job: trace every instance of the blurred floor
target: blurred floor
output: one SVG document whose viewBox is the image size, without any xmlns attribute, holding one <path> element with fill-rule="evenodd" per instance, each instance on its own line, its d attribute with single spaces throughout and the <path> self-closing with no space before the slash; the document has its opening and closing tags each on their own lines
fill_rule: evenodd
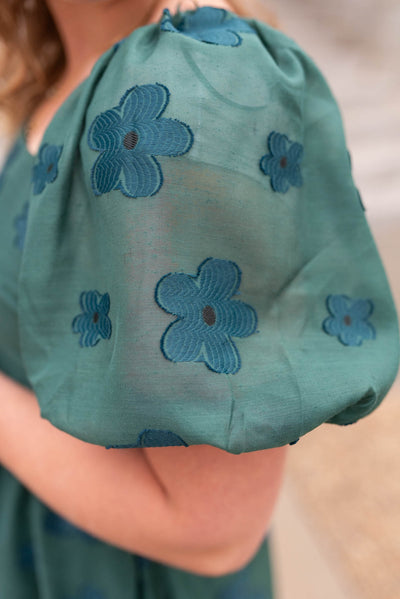
<svg viewBox="0 0 400 599">
<path fill-rule="evenodd" d="M 274 534 L 278 599 L 400 599 L 400 437 L 397 429 L 400 418 L 400 385 L 399 377 L 381 407 L 373 414 L 351 427 L 323 426 L 306 436 L 290 450 L 286 483 L 275 519 Z M 333 3 L 317 0 L 281 0 L 275 4 L 283 29 L 311 55 L 325 74 L 341 106 L 350 150 L 352 155 L 354 176 L 367 208 L 367 217 L 384 264 L 397 306 L 400 311 L 400 72 L 400 2 L 396 0 L 337 0 Z"/>
</svg>

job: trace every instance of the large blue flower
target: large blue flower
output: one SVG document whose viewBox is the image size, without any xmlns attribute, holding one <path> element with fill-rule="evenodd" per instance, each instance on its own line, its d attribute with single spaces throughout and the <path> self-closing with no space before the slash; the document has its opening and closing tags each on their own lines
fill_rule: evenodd
<svg viewBox="0 0 400 599">
<path fill-rule="evenodd" d="M 22 250 L 24 246 L 25 239 L 27 227 L 29 204 L 26 202 L 23 207 L 21 212 L 14 220 L 14 226 L 16 230 L 16 235 L 14 239 L 14 243 L 16 247 Z"/>
<path fill-rule="evenodd" d="M 168 9 L 164 9 L 164 15 L 161 24 L 161 29 L 164 31 L 180 33 L 200 41 L 212 44 L 228 46 L 239 46 L 242 42 L 242 38 L 238 33 L 256 33 L 247 22 L 237 17 L 233 17 L 226 10 L 212 7 L 201 7 L 194 11 L 188 12 L 180 17 L 172 18 Z M 172 22 L 179 19 L 175 26 Z"/>
<path fill-rule="evenodd" d="M 240 301 L 230 299 L 238 292 L 241 278 L 241 271 L 235 263 L 227 260 L 208 258 L 199 266 L 197 276 L 188 275 L 183 273 L 171 273 L 165 276 L 158 282 L 155 293 L 155 298 L 159 306 L 165 311 L 178 317 L 166 330 L 161 340 L 161 348 L 166 358 L 174 362 L 204 362 L 209 369 L 215 372 L 234 374 L 241 368 L 240 355 L 231 337 L 246 337 L 255 332 L 257 325 L 257 315 L 252 307 Z"/>
<path fill-rule="evenodd" d="M 34 165 L 32 174 L 33 192 L 34 196 L 40 194 L 45 188 L 48 183 L 53 183 L 58 174 L 58 163 L 62 152 L 63 146 L 43 144 L 39 151 L 39 164 Z"/>
<path fill-rule="evenodd" d="M 271 185 L 274 191 L 278 192 L 285 193 L 289 190 L 290 186 L 300 187 L 303 182 L 300 169 L 300 165 L 303 155 L 303 146 L 299 143 L 290 141 L 287 136 L 276 132 L 271 132 L 268 138 L 268 146 L 270 153 L 263 156 L 260 162 L 260 167 L 264 174 L 271 177 Z"/>
<path fill-rule="evenodd" d="M 106 449 L 115 448 L 127 448 L 150 447 L 180 446 L 188 446 L 188 444 L 179 436 L 169 430 L 151 429 L 144 429 L 138 436 L 136 443 L 125 445 L 114 445 L 106 446 Z"/>
<path fill-rule="evenodd" d="M 360 346 L 364 340 L 370 340 L 375 339 L 376 335 L 375 329 L 371 323 L 367 322 L 368 317 L 372 314 L 374 306 L 371 300 L 359 299 L 353 300 L 345 295 L 329 295 L 326 300 L 326 304 L 331 317 L 326 318 L 323 322 L 323 329 L 326 333 L 336 336 L 344 345 L 351 346 Z"/>
<path fill-rule="evenodd" d="M 160 118 L 169 102 L 169 90 L 163 85 L 157 83 L 132 87 L 126 92 L 118 105 L 98 115 L 91 124 L 88 134 L 88 143 L 90 148 L 101 153 L 91 170 L 91 182 L 94 193 L 100 195 L 115 190 L 119 190 L 128 197 L 140 197 L 151 196 L 158 192 L 163 182 L 163 177 L 161 167 L 155 156 L 178 156 L 186 153 L 192 145 L 193 135 L 189 126 L 177 120 L 169 118 Z"/>
<path fill-rule="evenodd" d="M 97 344 L 100 339 L 110 339 L 112 330 L 111 321 L 108 316 L 110 305 L 110 298 L 108 293 L 101 295 L 97 290 L 82 292 L 80 296 L 80 305 L 82 312 L 73 319 L 72 325 L 73 333 L 81 333 L 80 342 L 81 347 L 90 347 Z"/>
</svg>

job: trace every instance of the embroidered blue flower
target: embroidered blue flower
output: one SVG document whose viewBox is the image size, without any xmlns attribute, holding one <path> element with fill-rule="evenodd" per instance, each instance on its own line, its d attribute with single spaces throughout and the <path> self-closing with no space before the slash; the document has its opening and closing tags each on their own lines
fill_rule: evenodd
<svg viewBox="0 0 400 599">
<path fill-rule="evenodd" d="M 135 444 L 106 446 L 106 449 L 115 448 L 154 447 L 177 446 L 189 446 L 181 437 L 170 431 L 166 430 L 149 429 L 145 429 L 139 434 Z"/>
<path fill-rule="evenodd" d="M 57 514 L 49 510 L 48 510 L 45 517 L 44 523 L 44 527 L 47 533 L 53 534 L 59 536 L 63 536 L 67 537 L 72 536 L 76 536 L 92 542 L 96 539 L 82 530 L 76 527 L 68 521 L 61 517 Z"/>
<path fill-rule="evenodd" d="M 33 194 L 36 195 L 40 194 L 45 188 L 48 183 L 53 183 L 58 174 L 58 163 L 62 152 L 63 146 L 43 144 L 39 151 L 39 163 L 33 167 L 32 181 L 33 185 Z"/>
<path fill-rule="evenodd" d="M 176 33 L 181 33 L 202 42 L 219 45 L 236 47 L 242 43 L 242 38 L 238 33 L 255 33 L 254 29 L 245 21 L 237 17 L 230 15 L 226 10 L 212 7 L 201 7 L 194 11 L 188 12 L 181 16 L 172 17 L 168 9 L 165 9 L 163 18 L 161 22 L 161 30 Z M 172 22 L 179 19 L 175 26 Z"/>
<path fill-rule="evenodd" d="M 88 134 L 88 143 L 90 148 L 101 153 L 91 170 L 91 184 L 95 194 L 100 195 L 115 190 L 119 190 L 128 197 L 140 197 L 151 196 L 158 192 L 164 182 L 161 167 L 155 156 L 179 156 L 189 151 L 193 141 L 193 135 L 188 125 L 171 118 L 160 118 L 169 103 L 169 90 L 159 83 L 132 87 L 126 92 L 118 105 L 98 115 L 91 124 Z"/>
<path fill-rule="evenodd" d="M 17 248 L 21 250 L 23 249 L 25 240 L 27 225 L 29 207 L 29 203 L 25 203 L 20 214 L 15 217 L 14 222 L 14 226 L 16 230 L 16 235 L 14 239 L 14 244 Z"/>
<path fill-rule="evenodd" d="M 255 332 L 257 325 L 257 315 L 252 307 L 240 301 L 231 299 L 238 291 L 241 279 L 241 271 L 235 263 L 227 260 L 208 258 L 199 266 L 197 276 L 188 275 L 183 273 L 171 273 L 165 276 L 158 282 L 155 293 L 156 302 L 164 310 L 179 317 L 168 326 L 161 339 L 161 348 L 166 358 L 174 362 L 204 362 L 209 369 L 215 372 L 234 374 L 241 368 L 240 355 L 231 337 L 247 337 Z"/>
<path fill-rule="evenodd" d="M 80 296 L 80 306 L 83 314 L 77 315 L 73 320 L 72 325 L 73 333 L 81 333 L 80 344 L 83 347 L 91 347 L 97 344 L 100 339 L 110 339 L 112 330 L 111 321 L 108 316 L 110 305 L 110 298 L 108 293 L 101 295 L 97 290 L 82 292 Z"/>
<path fill-rule="evenodd" d="M 371 300 L 358 299 L 353 300 L 345 295 L 329 295 L 326 300 L 326 304 L 331 317 L 326 318 L 323 322 L 323 329 L 326 333 L 336 336 L 344 345 L 351 346 L 360 346 L 364 340 L 370 340 L 375 339 L 376 335 L 375 329 L 371 323 L 367 322 L 373 311 L 374 306 Z"/>
<path fill-rule="evenodd" d="M 271 177 L 271 185 L 274 191 L 278 192 L 285 193 L 289 190 L 290 186 L 300 187 L 303 182 L 300 169 L 300 165 L 303 155 L 303 146 L 299 143 L 290 141 L 287 136 L 273 131 L 268 137 L 268 146 L 270 153 L 263 156 L 260 162 L 260 167 L 264 174 Z"/>
</svg>

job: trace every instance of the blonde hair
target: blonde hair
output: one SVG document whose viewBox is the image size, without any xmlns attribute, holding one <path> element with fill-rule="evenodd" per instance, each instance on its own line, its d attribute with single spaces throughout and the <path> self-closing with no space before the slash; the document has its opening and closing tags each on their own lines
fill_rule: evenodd
<svg viewBox="0 0 400 599">
<path fill-rule="evenodd" d="M 0 109 L 9 119 L 12 127 L 17 127 L 29 117 L 62 75 L 66 62 L 64 50 L 57 28 L 44 0 L 2 0 L 0 15 Z M 240 16 L 258 17 L 271 25 L 276 26 L 275 16 L 264 5 L 261 0 L 230 0 L 230 4 Z"/>
</svg>

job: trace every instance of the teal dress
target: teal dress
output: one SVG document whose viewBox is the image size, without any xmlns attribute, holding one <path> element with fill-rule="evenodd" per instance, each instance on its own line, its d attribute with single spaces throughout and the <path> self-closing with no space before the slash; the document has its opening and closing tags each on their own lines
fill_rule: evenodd
<svg viewBox="0 0 400 599">
<path fill-rule="evenodd" d="M 323 422 L 349 425 L 378 407 L 397 374 L 399 355 L 398 323 L 391 293 L 355 187 L 337 106 L 319 70 L 293 41 L 264 24 L 209 7 L 171 16 L 166 10 L 160 23 L 138 29 L 100 57 L 92 72 L 59 109 L 46 132 L 37 156 L 30 156 L 21 133 L 4 168 L 0 184 L 0 369 L 35 392 L 42 416 L 58 428 L 82 440 L 110 448 L 209 444 L 235 454 L 291 444 Z M 0 469 L 0 586 L 2 596 L 14 599 L 228 599 L 272 599 L 267 538 L 244 570 L 221 578 L 199 576 L 114 548 L 83 532 L 48 509 L 5 469 Z"/>
</svg>

